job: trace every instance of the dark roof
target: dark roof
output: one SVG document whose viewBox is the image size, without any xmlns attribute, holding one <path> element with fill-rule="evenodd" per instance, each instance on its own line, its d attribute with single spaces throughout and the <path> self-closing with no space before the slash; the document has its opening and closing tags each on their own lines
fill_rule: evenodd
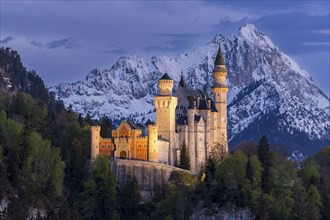
<svg viewBox="0 0 330 220">
<path fill-rule="evenodd" d="M 187 116 L 181 116 L 177 119 L 177 123 L 176 121 L 177 125 L 187 125 L 188 120 L 187 122 Z"/>
<path fill-rule="evenodd" d="M 194 101 L 192 100 L 190 100 L 189 103 L 188 109 L 193 109 L 196 107 L 194 105 Z"/>
<path fill-rule="evenodd" d="M 217 53 L 215 62 L 214 63 L 214 67 L 220 65 L 225 65 L 223 56 L 221 50 L 221 46 L 219 45 L 218 53 Z"/>
<path fill-rule="evenodd" d="M 197 90 L 186 88 L 181 87 L 180 89 L 185 97 L 188 99 L 188 97 L 196 97 L 201 93 L 199 92 L 201 91 Z"/>
<path fill-rule="evenodd" d="M 171 79 L 167 73 L 166 73 L 159 79 L 162 80 L 173 80 L 172 77 Z"/>
<path fill-rule="evenodd" d="M 199 104 L 198 109 L 201 110 L 209 110 L 208 105 L 206 99 L 201 99 L 199 102 Z"/>
</svg>

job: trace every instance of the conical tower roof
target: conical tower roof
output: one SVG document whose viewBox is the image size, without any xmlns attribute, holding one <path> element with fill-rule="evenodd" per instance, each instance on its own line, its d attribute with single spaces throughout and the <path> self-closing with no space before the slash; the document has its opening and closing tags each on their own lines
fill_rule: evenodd
<svg viewBox="0 0 330 220">
<path fill-rule="evenodd" d="M 215 63 L 214 61 L 214 66 L 223 65 L 225 65 L 224 60 L 224 58 L 221 50 L 221 46 L 219 44 L 218 54 L 217 52 Z"/>
<path fill-rule="evenodd" d="M 174 80 L 170 77 L 168 77 L 170 76 L 166 73 L 159 79 L 162 80 Z"/>
</svg>

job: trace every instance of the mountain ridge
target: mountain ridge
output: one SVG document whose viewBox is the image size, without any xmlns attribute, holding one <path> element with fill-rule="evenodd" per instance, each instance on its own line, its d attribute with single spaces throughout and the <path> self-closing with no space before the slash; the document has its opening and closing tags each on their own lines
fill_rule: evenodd
<svg viewBox="0 0 330 220">
<path fill-rule="evenodd" d="M 84 114 L 88 113 L 97 118 L 106 115 L 112 118 L 136 118 L 140 120 L 154 119 L 153 112 L 153 96 L 157 94 L 157 81 L 165 71 L 174 79 L 176 89 L 182 70 L 188 87 L 203 90 L 209 94 L 213 81 L 212 73 L 214 61 L 218 46 L 222 44 L 228 75 L 227 81 L 229 88 L 227 99 L 228 109 L 228 137 L 232 146 L 252 137 L 257 140 L 264 134 L 275 135 L 274 141 L 284 141 L 290 148 L 303 150 L 307 148 L 306 144 L 300 142 L 297 138 L 310 140 L 311 144 L 316 143 L 317 147 L 312 152 L 322 145 L 329 144 L 329 132 L 330 128 L 329 115 L 329 99 L 315 84 L 311 76 L 292 59 L 275 46 L 269 37 L 257 30 L 253 24 L 247 24 L 239 29 L 238 36 L 230 35 L 226 37 L 220 34 L 216 35 L 212 40 L 204 45 L 191 50 L 174 58 L 162 56 L 155 56 L 148 58 L 140 56 L 123 56 L 110 68 L 102 71 L 94 69 L 82 80 L 76 83 L 68 84 L 62 84 L 50 88 L 67 106 L 71 104 L 74 110 Z M 276 125 L 265 130 L 261 125 L 269 121 Z"/>
</svg>

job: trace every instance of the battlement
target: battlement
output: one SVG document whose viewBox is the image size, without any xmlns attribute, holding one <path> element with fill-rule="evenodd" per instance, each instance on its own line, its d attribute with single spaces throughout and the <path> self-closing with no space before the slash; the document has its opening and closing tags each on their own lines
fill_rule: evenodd
<svg viewBox="0 0 330 220">
<path fill-rule="evenodd" d="M 110 138 L 102 138 L 101 136 L 100 141 L 108 141 L 112 142 L 112 139 Z"/>
<path fill-rule="evenodd" d="M 166 83 L 173 84 L 174 82 L 174 80 L 170 79 L 161 79 L 157 82 L 162 83 Z"/>
<path fill-rule="evenodd" d="M 99 126 L 91 126 L 91 130 L 101 130 L 101 127 Z"/>
<path fill-rule="evenodd" d="M 155 124 L 149 124 L 148 127 L 149 131 L 151 129 L 158 129 L 159 127 Z"/>
<path fill-rule="evenodd" d="M 158 87 L 160 95 L 163 96 L 168 96 L 172 94 L 172 92 L 174 85 L 174 80 L 172 79 L 165 73 L 161 79 L 159 79 L 158 83 Z"/>
<path fill-rule="evenodd" d="M 145 137 L 137 137 L 136 140 L 148 140 L 148 136 L 143 136 Z"/>
</svg>

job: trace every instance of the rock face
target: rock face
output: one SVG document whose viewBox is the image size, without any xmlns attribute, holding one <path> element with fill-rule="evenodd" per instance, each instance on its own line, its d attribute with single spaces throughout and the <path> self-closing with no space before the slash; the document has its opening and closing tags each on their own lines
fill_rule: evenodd
<svg viewBox="0 0 330 220">
<path fill-rule="evenodd" d="M 224 207 L 218 208 L 216 207 L 212 209 L 212 213 L 210 213 L 211 211 L 206 209 L 202 207 L 202 202 L 200 202 L 197 207 L 193 210 L 193 214 L 190 219 L 197 220 L 254 220 L 255 216 L 250 210 L 246 208 L 242 208 Z"/>
<path fill-rule="evenodd" d="M 85 114 L 89 113 L 96 118 L 105 115 L 115 119 L 126 117 L 131 117 L 138 121 L 150 119 L 154 120 L 153 96 L 157 93 L 157 81 L 165 71 L 176 81 L 175 87 L 176 89 L 182 70 L 188 87 L 204 90 L 210 94 L 209 88 L 213 85 L 212 73 L 215 56 L 220 42 L 223 48 L 228 75 L 229 90 L 227 99 L 228 107 L 228 129 L 229 147 L 232 147 L 245 140 L 259 140 L 261 136 L 266 135 L 270 143 L 276 143 L 285 144 L 293 150 L 297 150 L 307 153 L 311 153 L 330 143 L 330 116 L 329 99 L 315 84 L 310 75 L 293 60 L 277 48 L 268 37 L 250 24 L 241 27 L 237 36 L 227 36 L 217 35 L 208 43 L 192 50 L 175 58 L 161 57 L 146 58 L 138 56 L 129 56 L 121 57 L 111 68 L 100 71 L 95 69 L 88 74 L 85 79 L 73 84 L 61 84 L 51 88 L 58 98 L 62 99 L 67 106 L 71 104 L 75 111 Z"/>
</svg>

